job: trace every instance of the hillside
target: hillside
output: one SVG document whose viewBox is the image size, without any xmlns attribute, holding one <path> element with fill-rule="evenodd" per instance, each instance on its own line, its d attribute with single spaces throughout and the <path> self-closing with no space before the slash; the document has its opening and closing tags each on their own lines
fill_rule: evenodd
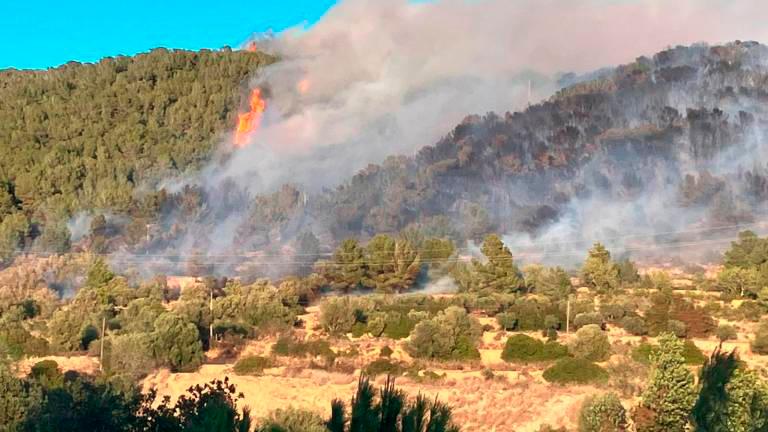
<svg viewBox="0 0 768 432">
<path fill-rule="evenodd" d="M 69 63 L 61 67 L 44 71 L 0 70 L 0 170 L 0 234 L 0 249 L 30 246 L 30 238 L 40 234 L 36 224 L 51 227 L 59 225 L 80 210 L 94 210 L 122 213 L 138 205 L 135 189 L 149 182 L 199 168 L 210 157 L 218 136 L 235 124 L 235 113 L 241 105 L 245 80 L 262 66 L 275 60 L 261 53 L 225 50 L 192 52 L 158 49 L 134 57 L 106 58 L 95 64 Z M 67 249 L 60 233 L 43 245 L 42 249 Z M 26 234 L 10 239 L 12 230 Z M 3 222 L 14 213 L 13 221 Z"/>
<path fill-rule="evenodd" d="M 762 133 L 768 123 L 768 48 L 755 42 L 736 42 L 725 45 L 677 47 L 578 79 L 549 99 L 522 112 L 469 116 L 437 143 L 423 147 L 416 155 L 391 156 L 381 165 L 371 164 L 339 187 L 314 194 L 303 191 L 303 185 L 285 185 L 275 192 L 257 196 L 234 182 L 219 182 L 217 188 L 194 182 L 174 189 L 146 190 L 147 179 L 176 178 L 210 159 L 214 135 L 228 131 L 239 99 L 238 86 L 251 71 L 272 59 L 246 52 L 191 53 L 158 51 L 138 57 L 106 60 L 97 65 L 70 65 L 49 72 L 4 72 L 3 92 L 14 95 L 0 102 L 3 143 L 13 157 L 0 163 L 8 192 L 0 200 L 4 221 L 0 228 L 6 251 L 18 246 L 29 251 L 32 237 L 39 252 L 66 251 L 68 233 L 60 224 L 79 210 L 88 210 L 85 220 L 106 213 L 82 248 L 98 251 L 182 255 L 208 256 L 207 262 L 222 263 L 212 255 L 228 254 L 224 268 L 230 271 L 247 255 L 278 254 L 291 261 L 291 251 L 302 250 L 299 239 L 318 241 L 327 253 L 343 239 L 414 229 L 428 236 L 449 237 L 459 242 L 478 239 L 490 232 L 506 233 L 511 240 L 533 238 L 533 242 L 576 241 L 580 256 L 589 242 L 623 233 L 628 226 L 652 239 L 659 233 L 754 223 L 764 211 L 768 188 Z M 6 215 L 20 212 L 40 227 Z"/>
<path fill-rule="evenodd" d="M 168 199 L 164 216 L 157 222 L 169 229 L 139 249 L 166 252 L 229 254 L 266 250 L 284 254 L 283 246 L 294 246 L 298 234 L 310 232 L 330 246 L 347 237 L 369 238 L 378 233 L 396 233 L 413 228 L 429 235 L 476 240 L 491 231 L 506 233 L 511 240 L 533 238 L 532 242 L 575 241 L 579 258 L 590 242 L 607 237 L 641 233 L 653 242 L 658 233 L 748 225 L 759 219 L 768 195 L 765 151 L 761 137 L 768 119 L 764 101 L 768 100 L 768 48 L 755 42 L 736 42 L 721 46 L 700 45 L 670 49 L 616 68 L 602 71 L 559 91 L 555 96 L 522 112 L 469 116 L 442 139 L 411 156 L 392 156 L 380 165 L 371 164 L 348 181 L 332 190 L 306 195 L 300 185 L 286 185 L 275 193 L 242 200 L 235 184 L 227 184 L 226 190 L 191 185 Z"/>
</svg>

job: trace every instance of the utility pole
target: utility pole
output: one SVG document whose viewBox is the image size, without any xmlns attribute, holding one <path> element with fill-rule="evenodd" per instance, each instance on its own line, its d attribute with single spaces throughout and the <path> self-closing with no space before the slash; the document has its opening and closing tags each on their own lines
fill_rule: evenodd
<svg viewBox="0 0 768 432">
<path fill-rule="evenodd" d="M 570 318 L 571 312 L 570 314 L 571 306 L 571 300 L 569 295 L 567 302 L 566 322 L 566 333 L 569 334 L 570 332 Z"/>
<path fill-rule="evenodd" d="M 213 284 L 211 284 L 210 294 L 209 307 L 210 316 L 209 331 L 209 348 L 212 348 L 214 343 L 213 320 Z"/>
<path fill-rule="evenodd" d="M 100 349 L 99 368 L 100 372 L 103 372 L 103 364 L 104 352 L 105 338 L 106 320 L 106 316 L 105 313 L 102 317 L 102 327 L 101 332 Z"/>
</svg>

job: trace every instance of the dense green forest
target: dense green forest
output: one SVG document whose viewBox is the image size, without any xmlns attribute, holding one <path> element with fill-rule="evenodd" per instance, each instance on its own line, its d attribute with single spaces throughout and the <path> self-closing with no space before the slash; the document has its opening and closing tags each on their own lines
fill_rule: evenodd
<svg viewBox="0 0 768 432">
<path fill-rule="evenodd" d="M 0 249 L 7 250 L 23 245 L 28 236 L 35 236 L 41 225 L 50 227 L 44 250 L 66 249 L 66 236 L 60 224 L 79 209 L 95 209 L 122 212 L 137 206 L 135 190 L 157 180 L 198 168 L 210 157 L 217 135 L 227 131 L 235 122 L 237 112 L 244 100 L 246 79 L 257 69 L 276 60 L 262 53 L 230 50 L 192 52 L 176 50 L 157 49 L 134 57 L 106 58 L 94 64 L 71 63 L 45 71 L 0 70 L 0 172 Z"/>
</svg>

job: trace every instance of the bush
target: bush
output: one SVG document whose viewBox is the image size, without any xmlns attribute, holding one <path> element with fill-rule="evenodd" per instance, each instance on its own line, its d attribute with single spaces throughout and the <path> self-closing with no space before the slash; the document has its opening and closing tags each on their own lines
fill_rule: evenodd
<svg viewBox="0 0 768 432">
<path fill-rule="evenodd" d="M 511 362 L 523 362 L 521 363 L 548 361 L 555 360 L 567 356 L 568 352 L 567 347 L 555 342 L 544 343 L 527 335 L 518 334 L 508 338 L 501 356 L 504 361 Z"/>
<path fill-rule="evenodd" d="M 702 351 L 696 346 L 694 342 L 690 340 L 686 340 L 683 344 L 683 349 L 682 354 L 687 365 L 701 365 L 706 358 Z M 648 343 L 642 343 L 633 349 L 631 356 L 633 360 L 646 365 L 650 365 L 650 359 L 652 354 L 659 347 Z"/>
<path fill-rule="evenodd" d="M 585 400 L 581 408 L 579 419 L 579 432 L 622 432 L 627 430 L 627 426 L 626 411 L 616 394 L 610 393 L 596 397 L 590 397 Z"/>
<path fill-rule="evenodd" d="M 601 328 L 603 324 L 603 316 L 598 312 L 590 312 L 588 313 L 581 313 L 576 315 L 573 321 L 573 324 L 576 329 L 589 325 L 596 325 Z"/>
<path fill-rule="evenodd" d="M 569 352 L 575 357 L 585 359 L 591 361 L 601 361 L 605 360 L 610 356 L 611 348 L 608 338 L 601 329 L 596 325 L 592 324 L 581 328 L 576 333 L 574 338 L 569 342 L 568 347 Z"/>
<path fill-rule="evenodd" d="M 567 357 L 559 360 L 552 366 L 544 371 L 543 378 L 549 382 L 560 384 L 583 384 L 598 383 L 607 381 L 609 377 L 607 372 L 601 367 L 585 359 L 579 358 L 571 358 Z"/>
<path fill-rule="evenodd" d="M 270 416 L 262 421 L 260 426 L 256 428 L 256 432 L 328 432 L 325 422 L 320 416 L 312 412 L 291 408 L 286 409 L 278 409 L 270 414 Z"/>
<path fill-rule="evenodd" d="M 764 320 L 760 322 L 755 334 L 755 338 L 751 345 L 751 350 L 755 353 L 762 355 L 768 354 L 768 320 Z"/>
<path fill-rule="evenodd" d="M 733 326 L 729 325 L 721 325 L 716 328 L 715 334 L 720 341 L 735 340 L 737 337 L 737 331 Z"/>
<path fill-rule="evenodd" d="M 233 368 L 236 375 L 261 375 L 265 369 L 271 366 L 271 362 L 268 358 L 260 356 L 247 356 L 239 359 L 235 364 Z"/>
<path fill-rule="evenodd" d="M 680 300 L 676 300 L 673 305 L 670 315 L 671 319 L 684 323 L 685 327 L 685 333 L 687 337 L 698 338 L 704 338 L 710 336 L 716 328 L 716 323 L 709 312 L 703 308 L 697 307 L 688 301 Z"/>
<path fill-rule="evenodd" d="M 476 347 L 481 335 L 481 327 L 478 321 L 466 313 L 465 309 L 453 306 L 439 313 L 432 319 L 422 321 L 416 325 L 411 335 L 411 339 L 405 349 L 414 357 L 448 360 L 455 360 L 478 359 L 480 355 Z"/>
<path fill-rule="evenodd" d="M 676 320 L 669 320 L 667 324 L 667 330 L 672 333 L 679 338 L 685 338 L 687 333 L 687 326 L 683 322 Z"/>
<path fill-rule="evenodd" d="M 378 375 L 387 375 L 398 376 L 403 373 L 403 368 L 397 363 L 393 362 L 388 359 L 384 358 L 380 358 L 368 364 L 365 368 L 365 374 L 369 376 L 374 377 Z"/>
<path fill-rule="evenodd" d="M 502 330 L 511 331 L 516 329 L 517 325 L 517 314 L 509 312 L 504 312 L 496 315 L 496 320 Z"/>
<path fill-rule="evenodd" d="M 305 357 L 321 357 L 332 361 L 336 356 L 335 352 L 332 350 L 329 342 L 324 340 L 314 340 L 305 342 L 296 340 L 289 335 L 282 335 L 275 343 L 272 348 L 272 353 L 279 356 L 304 358 Z"/>
<path fill-rule="evenodd" d="M 345 296 L 343 297 L 331 297 L 326 299 L 320 306 L 320 323 L 325 330 L 332 334 L 342 334 L 349 333 L 352 329 L 356 322 L 360 321 L 361 311 L 360 305 L 350 297 Z"/>
<path fill-rule="evenodd" d="M 381 348 L 379 355 L 380 357 L 389 358 L 394 352 L 389 346 L 385 346 Z"/>
<path fill-rule="evenodd" d="M 383 334 L 387 337 L 393 339 L 402 339 L 407 338 L 417 323 L 415 320 L 411 319 L 408 315 L 400 313 L 388 313 L 386 319 Z"/>
<path fill-rule="evenodd" d="M 633 316 L 626 316 L 621 320 L 619 325 L 623 328 L 629 333 L 636 336 L 642 336 L 648 334 L 648 328 L 645 322 L 641 317 Z"/>
</svg>

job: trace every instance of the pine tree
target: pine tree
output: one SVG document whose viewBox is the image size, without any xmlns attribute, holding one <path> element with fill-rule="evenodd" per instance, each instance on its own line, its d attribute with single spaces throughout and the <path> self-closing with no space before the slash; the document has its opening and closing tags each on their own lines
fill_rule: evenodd
<svg viewBox="0 0 768 432">
<path fill-rule="evenodd" d="M 585 261 L 581 271 L 583 280 L 586 285 L 601 292 L 606 293 L 610 292 L 617 288 L 619 283 L 619 272 L 617 266 L 612 262 L 610 253 L 602 244 L 598 242 L 589 250 L 587 259 Z"/>
<path fill-rule="evenodd" d="M 637 427 L 639 432 L 682 432 L 686 430 L 691 411 L 696 400 L 693 374 L 686 367 L 683 355 L 684 345 L 678 338 L 666 332 L 659 337 L 659 348 L 653 351 L 651 355 L 652 366 L 648 386 L 642 396 L 642 400 L 639 412 L 644 413 L 643 418 L 636 418 Z"/>
<path fill-rule="evenodd" d="M 524 289 L 525 283 L 521 273 L 514 261 L 513 255 L 497 235 L 491 234 L 486 237 L 480 250 L 486 258 L 486 263 L 482 263 L 478 261 L 473 261 L 473 265 L 476 282 L 476 289 L 481 290 L 486 289 L 499 292 L 516 292 Z"/>
</svg>

